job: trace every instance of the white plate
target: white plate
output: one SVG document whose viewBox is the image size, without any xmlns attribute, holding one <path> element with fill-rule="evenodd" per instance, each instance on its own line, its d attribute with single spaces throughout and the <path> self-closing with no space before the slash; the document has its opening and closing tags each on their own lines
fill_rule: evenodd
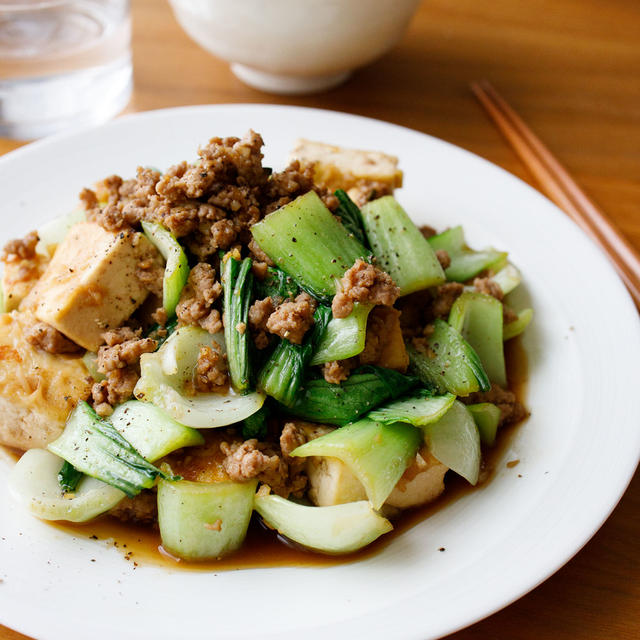
<svg viewBox="0 0 640 640">
<path fill-rule="evenodd" d="M 264 134 L 267 165 L 282 167 L 294 139 L 301 136 L 352 147 L 378 149 L 400 156 L 406 184 L 397 196 L 416 221 L 441 227 L 462 222 L 473 246 L 489 244 L 506 249 L 525 275 L 524 293 L 537 313 L 525 340 L 529 358 L 528 403 L 533 413 L 502 460 L 520 458 L 517 468 L 502 466 L 488 487 L 468 494 L 396 539 L 381 553 L 362 562 L 325 569 L 284 568 L 212 573 L 171 571 L 151 566 L 132 567 L 117 551 L 90 540 L 77 540 L 34 519 L 12 504 L 4 490 L 0 492 L 0 622 L 24 633 L 46 639 L 235 638 L 434 638 L 466 626 L 508 604 L 552 574 L 585 544 L 617 503 L 637 465 L 639 449 L 637 370 L 640 354 L 638 317 L 627 293 L 604 258 L 573 224 L 541 195 L 504 171 L 467 152 L 420 133 L 373 120 L 331 112 L 290 107 L 225 105 L 150 112 L 121 119 L 106 126 L 36 143 L 0 159 L 0 189 L 4 240 L 24 233 L 40 223 L 74 207 L 80 189 L 109 174 L 133 175 L 137 165 L 166 166 L 194 155 L 195 148 L 213 135 L 240 135 L 250 127 Z M 0 479 L 5 479 L 10 465 L 0 460 Z"/>
</svg>

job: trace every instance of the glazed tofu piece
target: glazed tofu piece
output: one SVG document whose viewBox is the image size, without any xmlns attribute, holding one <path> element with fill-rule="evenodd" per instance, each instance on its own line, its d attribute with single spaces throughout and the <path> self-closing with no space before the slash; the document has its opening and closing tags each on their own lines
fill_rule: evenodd
<svg viewBox="0 0 640 640">
<path fill-rule="evenodd" d="M 394 308 L 379 306 L 373 310 L 369 316 L 367 328 L 367 340 L 364 351 L 360 355 L 361 364 L 371 364 L 386 368 L 393 369 L 404 373 L 409 365 L 409 360 L 402 333 L 400 322 L 400 312 Z"/>
<path fill-rule="evenodd" d="M 57 249 L 54 256 L 40 280 L 24 301 L 21 308 L 29 310 L 40 320 L 49 324 L 85 349 L 96 351 L 103 341 L 101 335 L 106 329 L 119 327 L 144 301 L 149 293 L 135 274 L 143 261 L 152 260 L 162 264 L 159 253 L 143 234 L 130 230 L 111 232 L 94 223 L 84 222 L 74 226 Z"/>
<path fill-rule="evenodd" d="M 309 497 L 316 506 L 329 506 L 367 499 L 366 493 L 362 484 L 342 461 L 336 458 L 316 456 L 308 458 L 306 467 L 309 483 Z M 417 453 L 413 462 L 406 470 L 385 502 L 385 506 L 403 509 L 424 505 L 438 497 L 444 491 L 444 476 L 449 469 L 432 456 L 427 450 L 423 449 Z M 326 428 L 325 433 L 330 432 L 332 428 Z M 315 437 L 324 435 L 319 431 Z"/>
<path fill-rule="evenodd" d="M 414 461 L 406 470 L 387 499 L 386 505 L 402 509 L 424 505 L 436 499 L 444 490 L 444 477 L 449 468 L 441 463 L 425 449 L 417 453 Z"/>
<path fill-rule="evenodd" d="M 309 480 L 309 497 L 316 506 L 329 506 L 367 499 L 366 492 L 362 484 L 342 461 L 336 458 L 316 456 L 308 459 L 305 469 Z"/>
<path fill-rule="evenodd" d="M 0 444 L 24 450 L 36 447 L 44 447 L 62 433 L 68 415 L 79 400 L 86 399 L 89 395 L 93 381 L 89 375 L 81 359 L 77 356 L 53 355 L 32 346 L 25 338 L 25 331 L 37 321 L 32 316 L 18 311 L 0 315 Z"/>
<path fill-rule="evenodd" d="M 364 186 L 372 184 L 377 184 L 383 187 L 387 193 L 392 193 L 394 189 L 402 186 L 403 173 L 398 167 L 398 158 L 381 152 L 349 149 L 327 144 L 303 139 L 298 139 L 290 154 L 291 159 L 315 165 L 314 182 L 332 191 L 339 188 L 348 191 L 352 189 L 358 190 Z"/>
</svg>

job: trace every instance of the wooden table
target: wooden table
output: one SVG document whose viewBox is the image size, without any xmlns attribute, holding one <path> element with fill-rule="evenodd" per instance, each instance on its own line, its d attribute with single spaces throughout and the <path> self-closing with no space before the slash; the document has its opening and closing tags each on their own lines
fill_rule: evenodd
<svg viewBox="0 0 640 640">
<path fill-rule="evenodd" d="M 425 0 L 402 42 L 387 57 L 355 74 L 347 84 L 325 94 L 308 97 L 281 97 L 263 94 L 244 86 L 230 72 L 226 64 L 209 56 L 184 35 L 164 2 L 156 0 L 133 0 L 135 89 L 129 112 L 186 104 L 242 102 L 296 104 L 356 113 L 401 124 L 442 138 L 477 153 L 529 182 L 526 171 L 498 134 L 467 90 L 470 80 L 488 77 L 564 162 L 576 178 L 640 249 L 640 4 L 635 0 L 496 0 L 480 3 L 475 0 Z M 577 556 L 549 580 L 511 606 L 450 638 L 457 640 L 478 640 L 487 638 L 577 640 L 640 639 L 640 473 L 636 475 L 623 499 L 605 525 Z M 25 637 L 0 626 L 0 640 L 12 640 Z M 20 145 L 15 142 L 0 140 L 0 154 Z"/>
</svg>

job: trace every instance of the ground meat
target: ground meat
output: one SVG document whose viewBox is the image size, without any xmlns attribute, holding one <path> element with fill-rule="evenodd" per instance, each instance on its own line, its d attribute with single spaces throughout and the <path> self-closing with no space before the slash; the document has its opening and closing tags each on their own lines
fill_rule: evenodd
<svg viewBox="0 0 640 640">
<path fill-rule="evenodd" d="M 111 347 L 132 340 L 139 338 L 141 334 L 141 329 L 134 330 L 128 326 L 124 326 L 119 328 L 110 330 L 102 334 L 102 336 L 107 346 Z"/>
<path fill-rule="evenodd" d="M 258 261 L 264 263 L 268 266 L 274 266 L 273 261 L 269 257 L 259 246 L 256 241 L 252 237 L 248 245 L 249 250 L 253 258 Z"/>
<path fill-rule="evenodd" d="M 503 323 L 506 324 L 513 322 L 518 319 L 518 315 L 512 308 L 505 304 L 503 304 Z"/>
<path fill-rule="evenodd" d="M 419 229 L 422 235 L 427 239 L 435 235 L 437 235 L 437 230 L 432 227 L 428 225 L 424 225 L 419 227 Z"/>
<path fill-rule="evenodd" d="M 266 324 L 270 316 L 275 310 L 276 307 L 271 297 L 267 297 L 261 300 L 256 300 L 249 309 L 248 316 L 249 325 L 254 331 L 262 330 L 266 330 Z"/>
<path fill-rule="evenodd" d="M 339 384 L 348 378 L 352 370 L 357 364 L 357 359 L 346 359 L 348 360 L 333 361 L 324 364 L 322 371 L 324 379 L 331 384 Z"/>
<path fill-rule="evenodd" d="M 163 294 L 163 279 L 165 268 L 158 258 L 149 258 L 145 258 L 139 261 L 135 273 L 136 277 L 143 286 L 154 295 L 161 298 Z"/>
<path fill-rule="evenodd" d="M 155 491 L 149 490 L 144 490 L 133 498 L 124 497 L 108 514 L 124 522 L 130 522 L 142 524 L 153 524 L 157 519 L 157 496 Z"/>
<path fill-rule="evenodd" d="M 266 329 L 270 332 L 288 340 L 293 343 L 300 344 L 305 334 L 314 322 L 313 317 L 317 304 L 315 300 L 308 294 L 303 292 L 296 297 L 294 301 L 288 301 L 280 304 L 270 316 L 266 322 Z"/>
<path fill-rule="evenodd" d="M 36 231 L 32 231 L 23 238 L 11 240 L 4 247 L 0 259 L 6 263 L 21 260 L 33 260 L 36 256 L 36 248 L 39 238 Z"/>
<path fill-rule="evenodd" d="M 258 477 L 267 478 L 279 484 L 282 477 L 286 475 L 286 470 L 281 459 L 277 454 L 266 451 L 266 446 L 255 439 L 249 439 L 241 444 L 221 442 L 221 450 L 226 456 L 222 465 L 232 481 L 241 482 Z"/>
<path fill-rule="evenodd" d="M 162 327 L 166 325 L 169 317 L 164 307 L 160 306 L 150 315 L 153 321 Z M 166 336 L 166 330 L 165 333 Z"/>
<path fill-rule="evenodd" d="M 187 284 L 183 290 L 176 311 L 177 316 L 182 324 L 194 324 L 202 326 L 206 325 L 207 330 L 216 324 L 216 317 L 210 317 L 213 304 L 222 293 L 222 286 L 215 279 L 215 272 L 212 266 L 206 263 L 198 263 L 190 272 Z"/>
<path fill-rule="evenodd" d="M 301 471 L 301 463 L 291 460 L 291 466 L 284 458 L 289 455 L 277 450 L 276 446 L 259 442 L 255 439 L 251 439 L 244 442 L 221 443 L 220 447 L 225 457 L 222 463 L 225 471 L 233 481 L 241 482 L 256 478 L 261 482 L 268 485 L 277 494 L 287 498 L 290 494 L 300 495 L 306 486 L 307 478 Z M 284 443 L 286 447 L 290 446 L 296 436 L 289 430 L 284 436 Z"/>
<path fill-rule="evenodd" d="M 137 367 L 142 354 L 155 351 L 157 347 L 157 341 L 151 338 L 133 338 L 111 345 L 101 346 L 98 351 L 97 366 L 99 372 L 104 373 L 129 367 Z M 111 336 L 108 337 L 112 340 Z"/>
<path fill-rule="evenodd" d="M 237 234 L 233 221 L 226 218 L 214 223 L 211 227 L 211 245 L 213 252 L 217 251 L 219 249 L 227 250 L 233 243 L 236 240 Z"/>
<path fill-rule="evenodd" d="M 517 399 L 514 393 L 493 383 L 490 390 L 486 392 L 476 392 L 464 397 L 459 398 L 466 404 L 473 404 L 487 402 L 495 404 L 501 411 L 499 426 L 515 423 L 527 417 L 528 413 L 522 404 Z"/>
<path fill-rule="evenodd" d="M 95 187 L 95 192 L 98 201 L 104 202 L 108 204 L 114 204 L 118 202 L 119 198 L 119 191 L 123 183 L 123 179 L 117 175 L 111 175 L 97 183 Z"/>
<path fill-rule="evenodd" d="M 273 210 L 281 206 L 314 188 L 313 180 L 314 172 L 314 168 L 312 164 L 306 164 L 302 165 L 298 160 L 293 160 L 283 171 L 279 172 L 273 173 L 269 182 L 266 195 L 272 202 L 269 209 Z"/>
<path fill-rule="evenodd" d="M 295 422 L 287 422 L 284 426 L 280 436 L 279 441 L 282 456 L 288 467 L 288 474 L 290 486 L 297 486 L 296 491 L 298 491 L 301 484 L 306 486 L 306 476 L 301 479 L 301 475 L 306 465 L 306 459 L 302 457 L 293 457 L 289 454 L 298 447 L 306 443 L 307 438 L 304 432 L 299 428 Z"/>
<path fill-rule="evenodd" d="M 439 249 L 435 251 L 435 253 L 437 258 L 442 268 L 443 269 L 447 269 L 451 263 L 451 259 L 448 252 L 443 249 Z"/>
<path fill-rule="evenodd" d="M 208 315 L 204 318 L 199 321 L 200 327 L 204 329 L 211 334 L 215 334 L 221 332 L 223 329 L 223 325 L 220 312 L 218 309 L 212 309 Z"/>
<path fill-rule="evenodd" d="M 105 380 L 95 383 L 92 388 L 92 396 L 94 407 L 97 413 L 102 416 L 107 416 L 111 414 L 114 406 L 127 400 L 132 396 L 133 390 L 139 378 L 138 372 L 128 366 L 127 368 L 115 369 L 107 372 Z"/>
<path fill-rule="evenodd" d="M 193 385 L 196 392 L 215 392 L 226 391 L 228 383 L 228 370 L 226 358 L 217 342 L 214 342 L 212 347 L 206 346 L 201 347 L 199 353 L 196 367 L 194 372 Z"/>
<path fill-rule="evenodd" d="M 245 244 L 251 241 L 250 228 L 265 215 L 313 188 L 313 166 L 292 162 L 284 171 L 272 173 L 262 166 L 262 137 L 250 130 L 243 138 L 214 138 L 199 150 L 199 159 L 193 163 L 182 162 L 168 169 L 163 175 L 155 169 L 139 168 L 135 179 L 123 180 L 117 176 L 111 176 L 96 186 L 95 191 L 84 189 L 79 196 L 89 219 L 111 231 L 132 228 L 139 229 L 141 221 L 157 222 L 169 229 L 201 261 L 207 260 L 220 249 L 226 249 L 238 242 Z M 330 200 L 334 198 L 320 189 L 320 197 Z M 257 262 L 269 264 L 267 257 L 261 254 Z"/>
<path fill-rule="evenodd" d="M 70 340 L 60 332 L 50 325 L 42 322 L 37 322 L 25 332 L 25 337 L 28 342 L 35 347 L 52 354 L 68 354 L 77 353 L 83 349 L 80 346 Z"/>
<path fill-rule="evenodd" d="M 461 284 L 456 282 L 447 282 L 447 283 L 440 285 L 436 289 L 435 296 L 431 304 L 431 313 L 434 318 L 441 317 L 447 317 L 455 300 L 463 293 L 465 287 Z"/>
<path fill-rule="evenodd" d="M 261 281 L 265 279 L 268 273 L 268 267 L 269 265 L 265 262 L 258 262 L 254 260 L 252 263 L 252 272 L 254 276 L 257 280 Z"/>
<path fill-rule="evenodd" d="M 473 285 L 476 291 L 492 296 L 502 302 L 504 295 L 499 284 L 489 277 L 476 277 L 473 282 Z"/>
<path fill-rule="evenodd" d="M 289 422 L 284 425 L 279 441 L 282 453 L 284 458 L 290 463 L 293 459 L 290 455 L 291 452 L 305 443 L 307 439 L 303 431 L 298 428 L 294 422 Z M 295 459 L 299 461 L 301 459 L 297 458 Z"/>
<path fill-rule="evenodd" d="M 333 316 L 337 318 L 347 317 L 352 311 L 354 302 L 365 302 L 377 305 L 392 306 L 395 302 L 399 295 L 399 289 L 388 274 L 359 258 L 352 267 L 346 271 L 340 282 L 340 290 L 334 297 L 332 304 Z"/>
<path fill-rule="evenodd" d="M 200 160 L 189 167 L 185 162 L 166 172 L 164 178 L 157 184 L 157 192 L 172 202 L 185 198 L 199 198 L 211 190 L 216 183 L 229 183 L 234 182 L 240 185 L 251 185 L 265 183 L 267 176 L 262 166 L 262 157 L 261 148 L 263 144 L 262 136 L 251 130 L 242 138 L 231 137 L 223 138 L 212 138 L 207 145 L 199 149 Z"/>
<path fill-rule="evenodd" d="M 99 207 L 98 199 L 96 193 L 92 190 L 87 188 L 83 188 L 79 195 L 80 204 L 85 211 L 91 211 Z"/>
</svg>

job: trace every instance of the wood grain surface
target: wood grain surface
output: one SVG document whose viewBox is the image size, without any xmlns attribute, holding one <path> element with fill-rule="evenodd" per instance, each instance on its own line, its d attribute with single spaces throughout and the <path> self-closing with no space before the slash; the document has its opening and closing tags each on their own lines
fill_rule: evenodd
<svg viewBox="0 0 640 640">
<path fill-rule="evenodd" d="M 442 138 L 481 155 L 531 183 L 531 178 L 471 96 L 468 86 L 473 79 L 488 78 L 557 155 L 593 199 L 613 218 L 636 247 L 640 249 L 640 3 L 635 0 L 491 0 L 425 0 L 401 43 L 383 59 L 357 72 L 347 84 L 324 94 L 307 97 L 281 97 L 264 94 L 244 86 L 229 71 L 227 64 L 210 56 L 187 38 L 174 20 L 167 4 L 158 0 L 133 0 L 135 88 L 128 112 L 188 104 L 249 102 L 305 105 L 360 114 L 404 125 Z M 620 503 L 605 525 L 576 557 L 546 582 L 501 612 L 449 637 L 453 640 L 510 639 L 599 640 L 640 638 L 640 476 L 638 472 Z M 15 640 L 24 636 L 0 626 L 0 640 Z M 0 139 L 0 154 L 17 147 L 20 143 Z"/>
</svg>

